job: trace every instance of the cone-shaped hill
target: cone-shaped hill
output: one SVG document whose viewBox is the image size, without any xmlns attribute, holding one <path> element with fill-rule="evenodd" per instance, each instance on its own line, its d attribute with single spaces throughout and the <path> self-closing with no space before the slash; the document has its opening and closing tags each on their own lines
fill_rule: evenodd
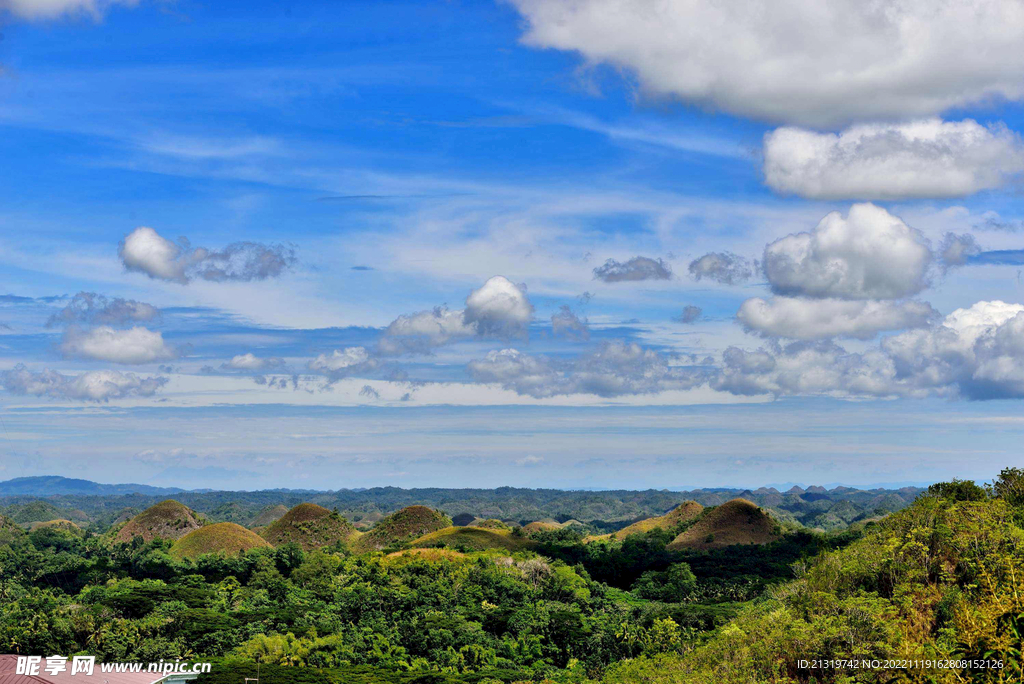
<svg viewBox="0 0 1024 684">
<path fill-rule="evenodd" d="M 510 530 L 490 529 L 480 527 L 462 526 L 451 526 L 427 534 L 411 542 L 413 547 L 424 548 L 448 548 L 463 551 L 481 551 L 491 549 L 499 549 L 507 551 L 519 551 L 533 546 L 537 543 L 525 537 L 513 536 Z"/>
<path fill-rule="evenodd" d="M 733 545 L 748 544 L 764 544 L 780 539 L 781 533 L 778 524 L 757 506 L 746 499 L 733 499 L 708 511 L 703 517 L 683 532 L 667 546 L 670 550 L 718 548 Z"/>
<path fill-rule="evenodd" d="M 636 522 L 611 534 L 610 539 L 621 540 L 631 535 L 645 533 L 655 529 L 671 530 L 681 523 L 692 520 L 700 515 L 704 507 L 696 501 L 687 501 L 680 504 L 665 514 Z"/>
<path fill-rule="evenodd" d="M 270 525 L 278 520 L 288 513 L 289 509 L 281 504 L 272 506 L 268 506 L 259 512 L 252 522 L 250 527 L 264 527 Z"/>
<path fill-rule="evenodd" d="M 357 539 L 354 543 L 356 550 L 361 551 L 380 550 L 401 542 L 410 541 L 435 531 L 453 526 L 451 520 L 444 514 L 424 506 L 417 505 L 404 508 L 384 518 L 370 530 Z"/>
<path fill-rule="evenodd" d="M 295 543 L 307 551 L 331 545 L 341 541 L 350 541 L 359 534 L 349 522 L 337 513 L 316 504 L 302 503 L 289 510 L 279 519 L 260 531 L 259 534 L 273 546 L 281 546 L 288 543 Z"/>
<path fill-rule="evenodd" d="M 236 555 L 240 552 L 258 548 L 271 547 L 268 542 L 253 532 L 235 523 L 225 522 L 201 527 L 190 532 L 176 541 L 168 552 L 175 558 L 194 558 L 204 554 L 221 553 L 228 555 Z"/>
<path fill-rule="evenodd" d="M 534 521 L 527 524 L 523 527 L 524 531 L 528 534 L 540 532 L 552 531 L 561 529 L 562 525 L 556 521 L 550 520 L 542 520 L 538 521 Z"/>
<path fill-rule="evenodd" d="M 129 520 L 116 534 L 115 539 L 121 542 L 130 542 L 134 537 L 139 537 L 148 542 L 155 538 L 163 538 L 176 540 L 203 526 L 204 520 L 193 510 L 174 500 L 166 500 L 151 507 Z"/>
</svg>

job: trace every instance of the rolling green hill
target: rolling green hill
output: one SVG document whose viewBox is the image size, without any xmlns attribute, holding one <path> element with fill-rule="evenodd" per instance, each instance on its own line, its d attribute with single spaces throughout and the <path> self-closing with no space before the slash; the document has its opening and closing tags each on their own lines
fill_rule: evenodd
<svg viewBox="0 0 1024 684">
<path fill-rule="evenodd" d="M 451 520 L 444 514 L 424 506 L 417 505 L 404 508 L 385 518 L 354 542 L 355 548 L 360 551 L 379 550 L 404 542 L 411 541 L 431 532 L 451 526 Z"/>
<path fill-rule="evenodd" d="M 356 539 L 360 535 L 349 522 L 336 513 L 316 504 L 302 503 L 286 512 L 283 516 L 259 532 L 260 536 L 274 546 L 281 546 L 288 543 L 295 543 L 306 551 Z"/>
<path fill-rule="evenodd" d="M 129 520 L 115 535 L 116 541 L 126 543 L 139 536 L 145 541 L 150 541 L 155 538 L 178 539 L 201 527 L 204 523 L 203 518 L 186 506 L 174 500 L 166 500 L 151 507 Z"/>
<path fill-rule="evenodd" d="M 37 500 L 11 506 L 6 511 L 6 516 L 18 523 L 29 523 L 57 519 L 66 518 L 65 512 L 69 509 L 62 509 L 55 506 L 50 502 L 42 500 Z"/>
<path fill-rule="evenodd" d="M 562 525 L 556 521 L 548 519 L 550 520 L 541 520 L 530 522 L 523 527 L 524 532 L 528 534 L 534 534 L 540 532 L 546 532 L 558 530 L 562 528 Z"/>
<path fill-rule="evenodd" d="M 517 551 L 527 549 L 535 544 L 526 537 L 513 536 L 510 531 L 467 526 L 463 527 L 450 526 L 427 534 L 411 542 L 412 547 L 429 548 L 446 548 L 464 551 L 479 551 L 491 549 L 500 549 L 508 551 Z"/>
<path fill-rule="evenodd" d="M 692 520 L 698 517 L 704 509 L 702 505 L 694 501 L 688 501 L 680 504 L 662 516 L 657 516 L 639 521 L 610 534 L 587 537 L 586 541 L 605 539 L 620 541 L 633 534 L 642 534 L 654 529 L 672 530 L 682 523 Z"/>
<path fill-rule="evenodd" d="M 175 542 L 168 553 L 175 558 L 195 558 L 203 554 L 221 553 L 228 555 L 236 555 L 240 552 L 253 549 L 271 547 L 268 542 L 251 531 L 234 523 L 225 522 L 205 526 L 192 531 Z"/>
<path fill-rule="evenodd" d="M 744 544 L 765 544 L 778 539 L 782 535 L 778 524 L 752 502 L 742 499 L 734 499 L 710 510 L 692 525 L 675 538 L 667 547 L 672 550 L 693 549 L 699 550 Z"/>
</svg>

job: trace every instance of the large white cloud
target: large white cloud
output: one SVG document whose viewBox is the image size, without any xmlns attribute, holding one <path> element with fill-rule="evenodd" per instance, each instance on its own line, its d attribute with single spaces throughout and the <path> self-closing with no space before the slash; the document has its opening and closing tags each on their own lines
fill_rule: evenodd
<svg viewBox="0 0 1024 684">
<path fill-rule="evenodd" d="M 896 299 L 916 294 L 927 286 L 928 269 L 932 261 L 932 253 L 923 236 L 881 207 L 870 204 L 854 204 L 845 218 L 838 212 L 833 212 L 824 217 L 812 231 L 793 234 L 766 245 L 763 261 L 764 272 L 774 292 L 791 296 L 828 297 L 848 299 Z"/>
<path fill-rule="evenodd" d="M 890 301 L 795 298 L 779 296 L 770 299 L 752 298 L 743 302 L 736 317 L 746 329 L 766 336 L 805 340 L 839 337 L 870 339 L 880 332 L 925 327 L 938 317 L 938 312 L 927 303 L 913 300 L 898 302 Z"/>
<path fill-rule="evenodd" d="M 180 354 L 178 350 L 164 341 L 161 333 L 139 326 L 123 330 L 105 326 L 100 326 L 87 330 L 70 327 L 61 340 L 60 350 L 67 357 L 104 361 L 122 364 L 139 364 L 159 362 L 178 358 Z"/>
<path fill-rule="evenodd" d="M 960 393 L 970 398 L 1024 397 L 1024 305 L 1005 303 L 1001 301 L 981 301 L 968 308 L 957 309 L 944 319 L 941 325 L 933 329 L 908 331 L 883 341 L 882 348 L 895 362 L 900 373 L 916 386 L 934 388 L 946 386 L 956 387 Z"/>
<path fill-rule="evenodd" d="M 745 0 L 652 2 L 643 0 L 510 0 L 528 21 L 524 41 L 528 45 L 579 52 L 588 63 L 606 63 L 635 73 L 643 90 L 653 95 L 676 97 L 698 105 L 770 121 L 816 127 L 835 127 L 858 121 L 906 119 L 934 116 L 950 108 L 995 97 L 1017 100 L 1024 96 L 1024 61 L 1009 57 L 1024 52 L 1024 5 L 1017 0 L 903 0 L 888 2 L 797 0 L 785 3 Z"/>
<path fill-rule="evenodd" d="M 822 133 L 785 126 L 765 135 L 764 143 L 764 170 L 766 183 L 777 191 L 817 199 L 885 199 L 958 197 L 1001 186 L 1012 176 L 1024 170 L 1024 147 L 1019 136 L 1003 126 L 983 126 L 972 120 L 952 122 L 930 119 L 904 124 L 865 124 L 852 127 L 838 134 Z"/>
<path fill-rule="evenodd" d="M 0 0 L 0 12 L 8 12 L 18 18 L 28 20 L 47 20 L 54 19 L 67 15 L 84 15 L 99 19 L 109 8 L 115 5 L 134 6 L 138 4 L 138 0 Z"/>
<path fill-rule="evenodd" d="M 119 255 L 126 270 L 143 273 L 152 278 L 185 284 L 196 278 L 212 281 L 245 281 L 262 280 L 280 275 L 296 262 L 294 248 L 279 244 L 265 244 L 247 241 L 232 243 L 219 250 L 192 246 L 187 239 L 181 237 L 177 243 L 160 236 L 153 228 L 142 226 L 129 233 L 119 245 Z"/>
<path fill-rule="evenodd" d="M 979 400 L 1002 398 L 1024 398 L 1024 305 L 982 300 L 968 308 L 958 309 L 932 327 L 908 331 L 883 339 L 880 345 L 862 353 L 851 353 L 833 342 L 796 342 L 785 346 L 774 344 L 752 352 L 732 347 L 723 354 L 724 367 L 712 378 L 712 388 L 737 394 L 812 395 L 816 394 L 849 397 L 924 397 L 928 396 L 957 397 Z"/>
<path fill-rule="evenodd" d="M 895 367 L 891 360 L 879 351 L 873 350 L 864 354 L 849 353 L 842 347 L 831 342 L 795 342 L 786 346 L 752 351 L 731 347 L 723 353 L 724 366 L 710 384 L 715 389 L 741 395 L 818 395 L 842 397 L 883 397 L 913 394 L 897 383 Z M 920 391 L 917 396 L 925 396 L 928 392 Z"/>
<path fill-rule="evenodd" d="M 11 370 L 0 373 L 0 382 L 7 391 L 19 395 L 46 396 L 50 398 L 100 402 L 135 396 L 151 396 L 167 382 L 167 378 L 159 377 L 142 378 L 132 373 L 123 373 L 111 370 L 90 371 L 76 376 L 67 376 L 53 370 L 31 371 L 21 363 Z"/>
</svg>

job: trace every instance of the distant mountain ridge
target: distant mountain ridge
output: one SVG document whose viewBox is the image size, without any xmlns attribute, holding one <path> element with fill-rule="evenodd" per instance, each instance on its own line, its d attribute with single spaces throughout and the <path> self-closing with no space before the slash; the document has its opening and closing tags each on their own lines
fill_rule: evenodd
<svg viewBox="0 0 1024 684">
<path fill-rule="evenodd" d="M 58 476 L 33 476 L 16 478 L 0 482 L 0 497 L 29 496 L 42 497 L 64 495 L 96 495 L 141 494 L 157 496 L 178 494 L 187 490 L 175 487 L 158 487 L 147 485 L 130 483 L 124 484 L 103 484 L 83 479 L 69 478 Z"/>
<path fill-rule="evenodd" d="M 218 491 L 165 488 L 134 484 L 100 484 L 84 480 L 54 476 L 21 478 L 0 483 L 0 513 L 20 524 L 66 518 L 94 532 L 101 532 L 166 499 L 175 499 L 212 522 L 232 522 L 252 528 L 264 510 L 278 506 L 288 509 L 307 502 L 338 512 L 358 529 L 367 530 L 387 516 L 412 506 L 427 506 L 452 517 L 462 514 L 477 519 L 496 519 L 521 525 L 546 520 L 559 524 L 572 520 L 584 522 L 590 534 L 599 536 L 615 532 L 637 522 L 661 517 L 688 499 L 705 507 L 718 506 L 738 497 L 748 499 L 781 523 L 829 531 L 842 529 L 854 523 L 874 520 L 907 506 L 924 490 L 915 488 L 860 490 L 842 487 L 829 490 L 821 486 L 793 488 L 783 494 L 776 488 L 695 490 L 688 492 L 661 490 L 618 490 L 590 491 L 501 487 L 492 489 L 375 487 L 371 489 Z"/>
</svg>

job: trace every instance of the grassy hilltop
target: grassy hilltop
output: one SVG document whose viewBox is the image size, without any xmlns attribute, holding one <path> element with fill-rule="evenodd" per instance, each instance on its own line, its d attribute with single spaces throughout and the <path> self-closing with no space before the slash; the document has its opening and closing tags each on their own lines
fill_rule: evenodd
<svg viewBox="0 0 1024 684">
<path fill-rule="evenodd" d="M 615 540 L 621 540 L 635 534 L 642 534 L 655 529 L 671 530 L 684 523 L 696 518 L 705 510 L 702 505 L 694 501 L 687 501 L 676 506 L 666 514 L 641 520 L 612 533 L 588 537 L 588 540 L 610 539 Z"/>
<path fill-rule="evenodd" d="M 362 551 L 381 550 L 403 542 L 407 542 L 452 525 L 451 519 L 444 514 L 425 506 L 416 505 L 404 508 L 378 522 L 372 529 L 357 539 L 354 544 L 355 549 Z"/>
<path fill-rule="evenodd" d="M 116 540 L 127 543 L 138 536 L 148 542 L 156 538 L 178 539 L 203 526 L 205 520 L 193 510 L 175 500 L 167 500 L 154 505 L 127 521 L 116 534 Z"/>
<path fill-rule="evenodd" d="M 530 548 L 533 544 L 529 539 L 521 535 L 514 535 L 510 530 L 492 529 L 469 526 L 461 527 L 451 526 L 427 534 L 411 542 L 411 546 L 415 548 L 430 548 L 439 547 L 459 550 L 480 551 L 491 549 L 500 549 L 508 551 L 518 551 Z"/>
<path fill-rule="evenodd" d="M 269 543 L 251 531 L 236 524 L 225 522 L 204 526 L 191 532 L 177 540 L 170 548 L 169 553 L 173 558 L 196 558 L 205 554 L 219 554 L 236 555 L 244 551 L 270 547 Z"/>
<path fill-rule="evenodd" d="M 668 545 L 668 549 L 692 549 L 701 550 L 748 544 L 766 544 L 779 538 L 782 534 L 779 524 L 753 503 L 742 499 L 735 499 L 709 510 L 678 536 Z M 698 516 L 694 515 L 691 520 Z"/>
<path fill-rule="evenodd" d="M 290 543 L 295 543 L 305 550 L 310 550 L 352 540 L 360 535 L 349 522 L 336 513 L 316 504 L 304 503 L 290 509 L 281 517 L 260 531 L 260 535 L 275 547 Z"/>
</svg>

